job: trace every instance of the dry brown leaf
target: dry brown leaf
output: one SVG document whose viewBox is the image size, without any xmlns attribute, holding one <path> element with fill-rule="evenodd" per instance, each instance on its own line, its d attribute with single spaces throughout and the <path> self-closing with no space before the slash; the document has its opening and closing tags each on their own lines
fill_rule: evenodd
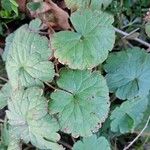
<svg viewBox="0 0 150 150">
<path fill-rule="evenodd" d="M 69 17 L 68 13 L 63 10 L 59 7 L 56 5 L 58 4 L 56 4 L 50 0 L 45 0 L 48 2 L 50 9 L 50 10 L 53 14 L 57 25 L 61 28 L 65 30 L 67 30 L 71 29 L 70 25 L 68 19 L 69 21 Z"/>
<path fill-rule="evenodd" d="M 26 1 L 28 0 L 17 0 L 17 2 L 19 6 L 19 10 L 22 12 L 26 12 Z"/>
</svg>

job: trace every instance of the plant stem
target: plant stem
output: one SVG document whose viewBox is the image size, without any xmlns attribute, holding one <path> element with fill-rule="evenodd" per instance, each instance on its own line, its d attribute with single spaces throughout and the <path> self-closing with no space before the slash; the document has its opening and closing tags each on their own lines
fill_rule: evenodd
<svg viewBox="0 0 150 150">
<path fill-rule="evenodd" d="M 134 38 L 130 39 L 138 42 L 141 43 L 141 44 L 146 46 L 146 47 L 150 48 L 150 44 L 147 42 L 141 39 L 136 37 L 137 38 Z M 124 36 L 128 37 L 130 34 L 121 30 L 117 28 L 115 28 L 115 31 L 120 34 Z M 148 51 L 150 51 L 149 49 Z"/>
<path fill-rule="evenodd" d="M 134 140 L 131 142 L 129 142 L 131 143 L 122 150 L 128 150 L 138 139 L 142 134 L 147 127 L 149 123 L 150 119 L 150 116 L 149 116 L 147 121 L 144 127 Z"/>
<path fill-rule="evenodd" d="M 72 150 L 72 146 L 67 143 L 63 142 L 65 141 L 60 141 L 57 143 L 61 144 L 67 148 L 71 150 Z"/>
<path fill-rule="evenodd" d="M 54 90 L 56 90 L 58 89 L 47 82 L 45 82 L 45 84 Z"/>
<path fill-rule="evenodd" d="M 9 81 L 5 78 L 1 76 L 0 75 L 0 80 L 2 80 L 6 82 L 7 82 Z"/>
</svg>

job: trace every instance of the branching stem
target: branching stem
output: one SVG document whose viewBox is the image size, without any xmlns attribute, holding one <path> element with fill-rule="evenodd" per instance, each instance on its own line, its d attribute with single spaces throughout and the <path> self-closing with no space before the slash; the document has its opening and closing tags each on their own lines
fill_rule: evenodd
<svg viewBox="0 0 150 150">
<path fill-rule="evenodd" d="M 145 130 L 146 129 L 148 125 L 150 120 L 150 116 L 149 116 L 147 121 L 144 127 L 134 140 L 131 142 L 129 142 L 131 143 L 122 150 L 127 150 L 135 143 Z"/>
<path fill-rule="evenodd" d="M 130 39 L 136 41 L 149 48 L 150 48 L 150 43 L 147 42 L 139 38 L 135 37 L 135 38 Z M 120 34 L 126 37 L 130 36 L 130 34 L 121 30 L 117 28 L 115 28 L 115 31 Z M 148 51 L 150 51 L 149 49 Z"/>
</svg>

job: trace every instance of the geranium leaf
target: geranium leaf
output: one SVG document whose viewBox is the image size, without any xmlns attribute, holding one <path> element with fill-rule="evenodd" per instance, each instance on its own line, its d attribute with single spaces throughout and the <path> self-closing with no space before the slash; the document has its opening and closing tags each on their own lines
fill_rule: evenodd
<svg viewBox="0 0 150 150">
<path fill-rule="evenodd" d="M 74 144 L 73 149 L 74 150 L 111 150 L 110 145 L 106 138 L 102 136 L 98 138 L 97 139 L 96 135 L 92 135 L 92 136 L 87 138 L 83 138 L 83 139 L 82 141 L 78 141 Z"/>
<path fill-rule="evenodd" d="M 55 34 L 52 40 L 52 47 L 56 50 L 54 54 L 55 57 L 63 64 L 67 64 L 70 68 L 75 69 L 79 69 L 92 68 L 103 62 L 107 57 L 108 53 L 108 51 L 112 50 L 115 39 L 115 34 L 114 29 L 112 25 L 113 19 L 113 17 L 105 13 L 100 12 L 102 13 L 93 12 L 90 10 L 85 10 L 80 12 L 80 11 L 73 13 L 70 19 L 76 31 L 77 32 L 69 31 L 62 31 Z"/>
<path fill-rule="evenodd" d="M 6 83 L 2 88 L 0 91 L 0 109 L 4 108 L 7 104 L 7 101 L 8 99 L 11 95 L 12 89 L 10 84 L 8 83 Z"/>
<path fill-rule="evenodd" d="M 89 0 L 65 0 L 65 2 L 68 8 L 69 8 L 73 11 L 77 9 L 82 9 L 80 8 L 84 9 L 82 8 L 89 8 L 87 9 L 91 8 L 93 10 L 97 10 L 95 9 L 100 10 L 101 10 L 102 7 L 105 8 L 113 1 L 111 0 L 91 0 L 93 1 Z"/>
<path fill-rule="evenodd" d="M 12 42 L 8 49 L 11 49 L 7 53 L 6 69 L 10 80 L 11 85 L 16 88 L 20 85 L 22 86 L 26 86 L 27 87 L 36 85 L 40 85 L 43 83 L 40 81 L 52 81 L 52 80 L 54 76 L 54 69 L 53 65 L 49 60 L 48 62 L 48 58 L 51 54 L 51 50 L 49 48 L 49 43 L 47 38 L 41 36 L 36 33 L 30 31 L 28 27 L 28 25 L 24 25 L 16 31 Z"/>
<path fill-rule="evenodd" d="M 29 28 L 34 31 L 39 31 L 41 28 L 42 22 L 39 18 L 35 18 L 37 19 L 32 20 L 29 25 Z"/>
<path fill-rule="evenodd" d="M 142 98 L 137 98 L 129 100 L 125 102 L 119 107 L 115 108 L 115 109 L 112 113 L 110 119 L 111 117 L 112 122 L 111 123 L 111 129 L 113 132 L 117 132 L 124 133 L 133 132 L 133 131 L 141 122 L 143 118 L 144 114 L 145 110 L 146 111 L 148 103 L 148 98 L 146 97 Z"/>
<path fill-rule="evenodd" d="M 149 64 L 150 60 L 150 56 L 148 53 L 141 49 L 136 47 L 137 48 L 129 49 L 128 49 L 125 51 L 118 52 L 110 54 L 110 55 L 107 61 L 106 60 L 105 70 L 107 73 L 106 77 L 109 89 L 110 89 L 110 92 L 114 92 L 118 98 L 123 99 L 123 100 L 126 99 L 133 98 L 137 96 L 147 96 L 149 92 L 150 88 L 150 75 L 149 77 L 150 71 L 150 66 Z"/>
<path fill-rule="evenodd" d="M 57 83 L 60 88 L 65 90 L 57 90 L 51 94 L 51 99 L 49 105 L 49 109 L 51 114 L 55 114 L 58 113 L 59 123 L 60 121 L 61 130 L 67 133 L 72 133 L 73 137 L 82 136 L 88 136 L 92 135 L 92 132 L 96 131 L 101 127 L 101 123 L 104 122 L 107 117 L 109 110 L 109 104 L 110 106 L 109 99 L 108 90 L 105 79 L 97 72 L 84 71 L 74 70 L 63 69 L 60 74 L 60 77 Z"/>
<path fill-rule="evenodd" d="M 45 149 L 60 150 L 62 149 L 62 147 L 56 143 L 59 139 L 60 138 L 58 133 L 57 132 L 59 129 L 59 127 L 56 120 L 50 117 L 47 113 L 47 107 L 48 107 L 46 99 L 43 97 L 42 93 L 43 93 L 41 89 L 37 87 L 34 87 L 30 88 L 26 89 L 28 90 L 21 89 L 17 90 L 12 94 L 11 99 L 8 103 L 8 107 L 9 109 L 7 112 L 7 116 L 9 120 L 9 123 L 12 127 L 12 131 L 18 138 L 23 140 L 26 143 L 30 142 L 37 147 L 41 149 Z"/>
</svg>

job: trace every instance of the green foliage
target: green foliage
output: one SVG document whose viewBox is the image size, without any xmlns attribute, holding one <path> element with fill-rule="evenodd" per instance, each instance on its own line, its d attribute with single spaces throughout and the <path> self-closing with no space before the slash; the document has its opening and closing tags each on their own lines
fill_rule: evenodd
<svg viewBox="0 0 150 150">
<path fill-rule="evenodd" d="M 106 1 L 102 0 L 91 0 L 93 1 L 89 0 L 65 0 L 65 2 L 68 8 L 69 8 L 73 10 L 78 9 L 86 8 L 90 9 L 88 8 L 95 10 L 95 9 L 100 10 L 102 7 L 105 8 L 110 4 L 112 0 L 104 0 Z"/>
<path fill-rule="evenodd" d="M 59 113 L 58 116 L 59 121 L 61 128 L 61 130 L 68 133 L 72 133 L 73 137 L 84 136 L 88 136 L 99 129 L 101 127 L 101 123 L 104 122 L 106 117 L 107 117 L 109 110 L 109 104 L 108 89 L 106 83 L 106 82 L 102 76 L 97 72 L 83 71 L 75 70 L 66 70 L 66 69 L 61 71 L 59 80 L 57 81 L 58 87 L 63 90 L 57 90 L 51 94 L 51 97 L 52 101 L 50 101 L 49 107 L 51 115 L 52 114 Z"/>
<path fill-rule="evenodd" d="M 39 35 L 38 34 L 31 31 L 30 30 L 27 25 L 24 25 L 15 32 L 14 35 L 9 35 L 12 37 L 8 37 L 9 39 L 5 41 L 9 43 L 6 43 L 6 55 L 4 52 L 4 58 L 7 59 L 6 65 L 6 69 L 12 86 L 17 88 L 20 85 L 28 87 L 31 86 L 37 85 L 41 85 L 43 83 L 40 81 L 52 81 L 52 80 L 54 76 L 54 68 L 52 63 L 48 61 L 48 57 L 51 55 L 51 51 L 49 47 L 49 43 L 47 38 Z M 11 51 L 9 50 L 11 47 Z"/>
<path fill-rule="evenodd" d="M 150 58 L 149 54 L 142 49 L 136 47 L 132 49 L 127 49 L 127 50 L 115 53 L 110 54 L 109 58 L 108 58 L 104 67 L 107 73 L 106 77 L 109 89 L 110 89 L 110 92 L 114 92 L 118 98 L 123 99 L 123 100 L 126 99 L 133 98 L 137 96 L 147 96 L 149 92 L 150 88 L 150 75 L 149 77 L 150 71 L 150 65 L 149 67 Z"/>
<path fill-rule="evenodd" d="M 150 36 L 150 22 L 147 22 L 145 26 L 145 31 L 149 38 Z"/>
<path fill-rule="evenodd" d="M 37 18 L 33 20 L 28 24 L 23 25 L 6 38 L 5 50 L 2 57 L 5 64 L 9 82 L 3 85 L 4 81 L 1 82 L 0 101 L 0 107 L 1 111 L 6 111 L 5 121 L 1 120 L 1 134 L 0 149 L 17 150 L 24 149 L 24 144 L 30 143 L 38 149 L 47 150 L 64 150 L 63 146 L 71 148 L 74 150 L 110 150 L 113 146 L 113 138 L 126 133 L 139 132 L 144 126 L 149 116 L 150 90 L 150 55 L 143 49 L 135 47 L 124 50 L 119 47 L 120 52 L 112 52 L 117 49 L 118 43 L 114 47 L 115 39 L 115 29 L 112 25 L 114 21 L 113 16 L 105 12 L 107 6 L 111 11 L 115 6 L 115 2 L 109 7 L 111 0 L 85 0 L 87 1 L 79 0 L 65 0 L 66 4 L 70 10 L 70 21 L 71 31 L 56 31 L 52 35 L 42 36 L 43 22 L 44 21 Z M 9 13 L 2 18 L 8 18 L 14 16 L 18 16 L 18 6 L 14 0 L 2 1 L 2 12 Z M 130 10 L 125 16 L 130 15 L 131 8 L 138 2 L 126 0 L 117 9 L 117 16 L 115 13 L 115 18 L 120 17 L 119 12 Z M 41 2 L 29 2 L 27 6 L 31 12 L 41 8 Z M 56 7 L 58 10 L 51 10 L 58 24 L 59 18 L 57 15 L 60 8 Z M 69 138 L 76 142 L 70 146 L 62 141 Z M 145 6 L 147 1 L 142 0 L 139 6 Z M 3 34 L 3 27 L 1 24 L 0 29 L 0 34 Z M 105 137 L 110 140 L 112 146 L 108 142 Z M 128 42 L 127 47 L 132 45 Z M 146 27 L 147 35 L 149 29 Z M 100 133 L 99 136 L 96 132 Z"/>
<path fill-rule="evenodd" d="M 7 116 L 9 120 L 9 124 L 12 126 L 12 130 L 15 135 L 20 139 L 24 140 L 25 143 L 28 143 L 29 141 L 34 145 L 42 149 L 46 149 L 53 148 L 54 150 L 58 150 L 62 148 L 57 144 L 55 143 L 59 140 L 59 136 L 56 132 L 58 131 L 59 127 L 55 119 L 52 119 L 47 113 L 47 107 L 48 107 L 46 99 L 43 96 L 43 90 L 37 87 L 33 87 L 25 90 L 21 89 L 14 91 L 12 95 L 10 100 L 8 101 L 8 105 L 9 109 L 7 112 Z"/>
<path fill-rule="evenodd" d="M 18 5 L 15 0 L 1 0 L 1 5 L 3 9 L 0 11 L 0 17 L 5 18 L 12 18 L 16 16 L 18 16 Z"/>
<path fill-rule="evenodd" d="M 4 108 L 7 104 L 7 101 L 11 95 L 12 89 L 10 84 L 8 83 L 6 83 L 2 88 L 0 92 L 0 109 Z"/>
<path fill-rule="evenodd" d="M 28 3 L 27 4 L 27 8 L 31 11 L 36 11 L 36 10 L 41 8 L 42 6 L 42 2 L 30 2 Z"/>
<path fill-rule="evenodd" d="M 148 98 L 146 97 L 142 97 L 144 98 L 137 98 L 130 100 L 127 101 L 123 103 L 120 107 L 116 107 L 114 111 L 112 112 L 111 117 L 110 117 L 112 121 L 111 124 L 111 129 L 114 133 L 115 132 L 125 133 L 134 131 L 138 124 L 140 124 L 143 118 L 143 114 L 146 110 L 148 105 Z"/>
<path fill-rule="evenodd" d="M 70 68 L 75 69 L 86 69 L 86 68 L 90 69 L 98 65 L 104 61 L 107 57 L 108 56 L 108 52 L 112 50 L 114 44 L 115 38 L 115 33 L 112 25 L 113 21 L 113 17 L 105 13 L 101 12 L 97 13 L 97 11 L 85 10 L 81 11 L 78 11 L 72 14 L 71 19 L 70 17 L 72 24 L 73 24 L 76 31 L 77 32 L 67 31 L 62 31 L 55 34 L 53 39 L 52 40 L 52 47 L 56 49 L 55 53 L 54 54 L 57 59 L 63 64 L 67 64 Z"/>
<path fill-rule="evenodd" d="M 110 146 L 108 142 L 105 137 L 101 137 L 97 138 L 96 135 L 94 135 L 92 136 L 87 138 L 83 138 L 83 139 L 82 141 L 78 141 L 77 144 L 76 142 L 73 148 L 73 150 L 111 150 Z"/>
</svg>

